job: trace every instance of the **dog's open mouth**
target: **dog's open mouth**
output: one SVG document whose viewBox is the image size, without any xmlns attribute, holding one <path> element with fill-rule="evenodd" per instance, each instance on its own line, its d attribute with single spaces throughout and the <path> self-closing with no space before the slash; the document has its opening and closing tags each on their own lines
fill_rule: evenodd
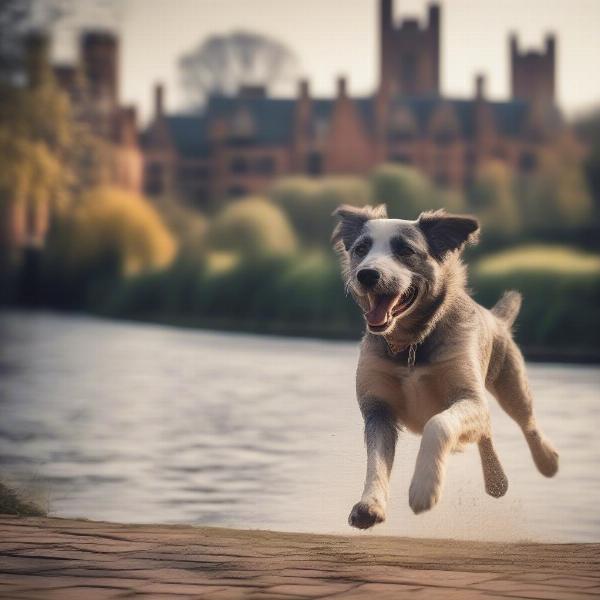
<svg viewBox="0 0 600 600">
<path fill-rule="evenodd" d="M 365 317 L 370 330 L 376 332 L 385 331 L 394 319 L 407 311 L 417 298 L 418 292 L 417 288 L 412 284 L 404 293 L 397 295 L 391 295 L 368 293 L 369 306 L 369 310 L 365 313 Z"/>
</svg>

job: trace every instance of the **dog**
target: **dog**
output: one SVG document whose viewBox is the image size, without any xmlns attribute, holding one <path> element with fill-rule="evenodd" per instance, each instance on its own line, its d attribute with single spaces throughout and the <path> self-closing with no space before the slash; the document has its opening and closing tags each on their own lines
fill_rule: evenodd
<svg viewBox="0 0 600 600">
<path fill-rule="evenodd" d="M 513 291 L 506 292 L 491 310 L 484 309 L 470 297 L 466 287 L 466 270 L 461 260 L 461 253 L 466 244 L 477 242 L 479 223 L 474 217 L 448 214 L 442 210 L 422 213 L 415 221 L 387 218 L 385 205 L 358 208 L 342 204 L 333 214 L 338 220 L 332 236 L 332 242 L 340 257 L 346 289 L 362 309 L 366 323 L 366 331 L 361 343 L 356 378 L 357 399 L 364 420 L 367 455 L 366 479 L 361 499 L 350 511 L 349 525 L 364 530 L 385 520 L 390 477 L 398 434 L 403 428 L 422 435 L 414 472 L 409 490 L 409 504 L 415 514 L 431 509 L 439 500 L 442 492 L 448 455 L 470 443 L 478 443 L 486 492 L 494 498 L 506 494 L 508 482 L 493 445 L 486 389 L 522 430 L 537 468 L 544 476 L 553 477 L 558 469 L 558 454 L 540 429 L 535 417 L 523 357 L 512 337 L 511 328 L 520 309 L 521 295 Z"/>
</svg>

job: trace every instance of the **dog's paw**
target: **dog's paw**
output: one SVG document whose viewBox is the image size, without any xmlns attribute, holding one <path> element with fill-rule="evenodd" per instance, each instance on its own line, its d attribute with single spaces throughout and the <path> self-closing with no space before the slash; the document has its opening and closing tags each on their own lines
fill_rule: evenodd
<svg viewBox="0 0 600 600">
<path fill-rule="evenodd" d="M 557 473 L 559 466 L 559 455 L 552 445 L 537 429 L 527 434 L 527 437 L 535 464 L 542 475 L 546 477 L 552 477 Z"/>
<path fill-rule="evenodd" d="M 438 501 L 441 495 L 441 484 L 438 478 L 433 475 L 418 476 L 414 475 L 409 490 L 409 504 L 414 513 L 418 514 L 431 509 Z"/>
<path fill-rule="evenodd" d="M 508 480 L 504 472 L 496 473 L 498 472 L 489 474 L 485 481 L 485 485 L 486 493 L 491 496 L 495 498 L 499 498 L 504 496 L 508 489 Z"/>
<path fill-rule="evenodd" d="M 347 522 L 353 527 L 360 529 L 367 529 L 385 520 L 385 513 L 382 507 L 377 502 L 366 502 L 360 501 L 353 506 Z"/>
</svg>

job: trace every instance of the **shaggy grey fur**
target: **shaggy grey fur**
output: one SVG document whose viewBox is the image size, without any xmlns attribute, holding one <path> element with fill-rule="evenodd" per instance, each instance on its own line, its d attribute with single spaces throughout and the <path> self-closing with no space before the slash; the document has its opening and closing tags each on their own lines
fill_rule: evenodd
<svg viewBox="0 0 600 600">
<path fill-rule="evenodd" d="M 446 214 L 442 211 L 424 213 L 415 221 L 388 219 L 384 206 L 359 208 L 342 206 L 334 213 L 339 220 L 331 239 L 340 256 L 346 288 L 365 313 L 367 325 L 361 348 L 356 381 L 358 402 L 365 420 L 365 435 L 367 450 L 367 475 L 361 500 L 352 508 L 349 521 L 352 526 L 365 529 L 385 520 L 389 477 L 393 462 L 398 431 L 404 428 L 423 434 L 409 493 L 409 503 L 415 514 L 430 509 L 438 500 L 442 491 L 448 454 L 468 443 L 478 443 L 486 492 L 496 498 L 507 493 L 508 482 L 493 446 L 486 390 L 494 395 L 502 407 L 522 429 L 537 467 L 544 476 L 553 476 L 558 470 L 558 454 L 542 433 L 535 418 L 522 355 L 512 338 L 511 328 L 520 307 L 521 297 L 517 292 L 507 292 L 491 311 L 477 304 L 467 293 L 465 269 L 459 257 L 464 245 L 476 241 L 479 225 L 473 217 Z"/>
</svg>

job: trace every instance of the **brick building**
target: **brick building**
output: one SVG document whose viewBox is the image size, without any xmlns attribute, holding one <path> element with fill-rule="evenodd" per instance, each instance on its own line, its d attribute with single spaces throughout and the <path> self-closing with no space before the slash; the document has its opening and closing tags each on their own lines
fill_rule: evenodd
<svg viewBox="0 0 600 600">
<path fill-rule="evenodd" d="M 511 81 L 511 99 L 499 102 L 487 99 L 483 75 L 476 76 L 471 99 L 445 98 L 440 88 L 440 33 L 442 17 L 439 5 L 429 5 L 426 24 L 410 18 L 396 24 L 393 17 L 393 0 L 379 0 L 379 82 L 373 96 L 351 97 L 346 78 L 339 78 L 335 98 L 314 98 L 307 81 L 301 81 L 295 98 L 270 98 L 262 87 L 242 88 L 236 97 L 212 96 L 202 114 L 166 114 L 164 107 L 164 91 L 161 85 L 155 88 L 154 116 L 142 139 L 145 162 L 143 186 L 149 195 L 178 192 L 200 207 L 214 198 L 233 197 L 264 190 L 275 177 L 291 174 L 314 176 L 329 174 L 363 174 L 384 161 L 415 166 L 441 185 L 462 188 L 470 182 L 478 165 L 491 158 L 507 162 L 514 169 L 524 171 L 535 169 L 540 150 L 552 143 L 564 126 L 555 99 L 555 37 L 548 35 L 543 51 L 520 51 L 516 35 L 509 38 Z"/>
<path fill-rule="evenodd" d="M 142 191 L 143 158 L 138 142 L 139 138 L 135 107 L 120 104 L 118 85 L 119 50 L 117 37 L 109 32 L 89 31 L 80 37 L 79 53 L 75 64 L 52 65 L 50 55 L 50 41 L 47 35 L 39 32 L 31 32 L 24 40 L 25 61 L 27 85 L 32 88 L 42 85 L 50 75 L 69 96 L 75 117 L 81 122 L 86 124 L 95 135 L 111 145 L 112 166 L 110 183 L 135 192 Z M 49 225 L 49 207 L 40 201 L 33 203 L 12 203 L 0 208 L 0 245 L 12 248 L 35 248 L 43 245 Z"/>
</svg>

